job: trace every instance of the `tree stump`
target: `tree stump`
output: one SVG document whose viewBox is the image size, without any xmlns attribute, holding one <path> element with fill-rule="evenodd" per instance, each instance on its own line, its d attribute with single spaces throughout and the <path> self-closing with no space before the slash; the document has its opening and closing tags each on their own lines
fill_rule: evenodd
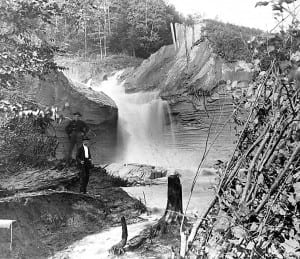
<svg viewBox="0 0 300 259">
<path fill-rule="evenodd" d="M 183 212 L 182 205 L 182 188 L 179 177 L 178 175 L 173 175 L 168 177 L 168 197 L 166 209 L 164 215 L 160 218 L 158 222 L 152 226 L 144 230 L 137 236 L 133 238 L 129 241 L 125 250 L 127 251 L 131 251 L 139 247 L 143 244 L 148 240 L 151 240 L 158 235 L 165 233 L 170 230 L 175 229 L 173 224 L 179 224 L 181 223 L 182 216 Z M 177 225 L 175 226 L 176 230 L 178 225 Z M 168 230 L 168 225 L 170 228 Z M 170 226 L 172 223 L 172 227 Z"/>
<path fill-rule="evenodd" d="M 178 175 L 172 175 L 168 177 L 168 197 L 166 210 L 164 216 L 166 223 L 173 223 L 177 222 L 180 223 L 181 217 L 183 213 L 182 204 L 182 186 L 180 182 L 180 179 Z"/>
</svg>

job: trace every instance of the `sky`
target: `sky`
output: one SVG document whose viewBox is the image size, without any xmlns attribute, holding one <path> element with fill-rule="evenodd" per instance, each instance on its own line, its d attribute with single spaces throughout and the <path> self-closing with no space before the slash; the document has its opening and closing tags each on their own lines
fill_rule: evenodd
<svg viewBox="0 0 300 259">
<path fill-rule="evenodd" d="M 177 11 L 185 15 L 190 14 L 197 13 L 204 14 L 204 18 L 211 18 L 213 19 L 217 17 L 220 21 L 232 23 L 237 25 L 241 25 L 254 28 L 258 28 L 266 31 L 270 30 L 275 26 L 277 22 L 273 17 L 271 6 L 261 7 L 255 7 L 255 4 L 260 0 L 167 0 L 167 2 L 174 5 Z"/>
</svg>

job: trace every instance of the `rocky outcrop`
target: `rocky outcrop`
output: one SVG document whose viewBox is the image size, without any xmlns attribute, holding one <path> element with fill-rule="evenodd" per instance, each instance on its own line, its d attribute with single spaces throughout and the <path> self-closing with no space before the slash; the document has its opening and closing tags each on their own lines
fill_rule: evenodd
<svg viewBox="0 0 300 259">
<path fill-rule="evenodd" d="M 54 72 L 46 76 L 44 80 L 41 80 L 37 78 L 28 78 L 25 82 L 25 88 L 24 93 L 30 98 L 45 106 L 53 106 L 58 107 L 60 113 L 66 117 L 70 117 L 73 112 L 80 111 L 87 123 L 91 125 L 99 125 L 105 122 L 115 121 L 117 117 L 117 109 L 116 105 L 112 99 L 103 93 L 94 91 L 83 84 L 69 81 L 61 72 L 57 73 Z"/>
<path fill-rule="evenodd" d="M 215 53 L 206 40 L 199 40 L 202 31 L 198 28 L 194 29 L 190 28 L 186 28 L 182 25 L 176 25 L 177 44 L 175 48 L 173 45 L 163 47 L 157 52 L 153 54 L 138 67 L 126 81 L 125 84 L 127 91 L 136 91 L 154 89 L 159 89 L 162 95 L 174 95 L 189 92 L 193 93 L 198 91 L 207 92 L 215 92 L 220 85 L 224 85 L 227 81 L 241 83 L 248 82 L 251 78 L 251 70 L 245 62 L 228 63 L 223 60 Z"/>
<path fill-rule="evenodd" d="M 68 78 L 72 78 L 74 81 L 85 83 L 89 82 L 89 80 L 95 81 L 98 85 L 102 81 L 107 79 L 110 76 L 117 71 L 122 70 L 129 67 L 135 67 L 139 65 L 143 60 L 138 58 L 124 55 L 111 55 L 102 59 L 99 55 L 95 58 L 85 59 L 77 57 L 57 57 L 56 62 L 61 66 L 65 67 L 66 69 L 64 72 Z"/>
<path fill-rule="evenodd" d="M 234 107 L 232 97 L 237 92 L 241 93 L 245 91 L 252 77 L 251 66 L 243 61 L 232 63 L 227 63 L 215 53 L 207 40 L 200 40 L 201 28 L 186 28 L 182 25 L 176 25 L 176 46 L 172 45 L 163 47 L 157 52 L 153 54 L 146 60 L 135 70 L 127 73 L 127 78 L 125 82 L 126 91 L 129 92 L 159 90 L 161 98 L 168 101 L 171 115 L 171 122 L 175 137 L 177 147 L 184 149 L 204 149 L 204 145 L 203 140 L 206 139 L 209 126 L 212 123 L 210 134 L 213 139 L 217 132 L 221 129 L 233 112 Z M 224 127 L 216 145 L 222 148 L 222 157 L 215 156 L 212 160 L 221 159 L 227 159 L 233 148 L 233 140 L 235 137 L 234 126 L 228 123 Z"/>
<path fill-rule="evenodd" d="M 114 163 L 105 167 L 106 172 L 110 175 L 116 177 L 126 180 L 130 185 L 141 185 L 150 184 L 154 181 L 151 181 L 158 178 L 166 177 L 169 171 L 168 170 L 161 167 L 139 164 L 122 164 Z"/>
<path fill-rule="evenodd" d="M 58 113 L 63 115 L 64 119 L 58 123 L 54 123 L 54 131 L 50 128 L 50 134 L 54 134 L 58 137 L 59 143 L 57 153 L 57 157 L 60 158 L 64 157 L 68 149 L 69 142 L 64 129 L 72 118 L 72 113 L 79 111 L 82 115 L 83 120 L 92 127 L 96 127 L 104 133 L 103 138 L 110 139 L 110 138 L 114 139 L 118 115 L 118 110 L 113 100 L 102 92 L 97 92 L 83 84 L 69 81 L 61 72 L 57 73 L 54 72 L 44 77 L 44 80 L 36 78 L 27 78 L 24 83 L 24 90 L 23 94 L 43 106 L 50 107 L 52 106 L 58 108 Z M 103 148 L 102 153 L 106 152 L 105 148 Z"/>
<path fill-rule="evenodd" d="M 16 173 L 1 180 L 1 187 L 9 191 L 14 192 L 31 192 L 43 190 L 48 189 L 54 189 L 68 185 L 78 180 L 78 171 L 73 169 L 66 168 L 65 170 L 47 169 L 45 170 L 41 169 L 22 171 Z"/>
</svg>

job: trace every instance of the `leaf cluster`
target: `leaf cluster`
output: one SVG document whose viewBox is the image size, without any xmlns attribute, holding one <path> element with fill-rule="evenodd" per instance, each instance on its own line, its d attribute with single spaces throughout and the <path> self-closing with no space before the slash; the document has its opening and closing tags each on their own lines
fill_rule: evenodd
<svg viewBox="0 0 300 259">
<path fill-rule="evenodd" d="M 9 120 L 9 122 L 2 125 L 0 129 L 1 135 L 0 143 L 1 160 L 2 166 L 12 169 L 18 165 L 31 166 L 36 167 L 45 165 L 48 163 L 48 159 L 55 156 L 55 151 L 58 144 L 56 136 L 49 136 L 45 134 L 45 130 L 51 124 L 47 117 L 37 116 L 25 117 L 15 117 Z"/>
<path fill-rule="evenodd" d="M 59 68 L 53 60 L 54 52 L 58 50 L 56 47 L 49 45 L 45 38 L 45 25 L 51 23 L 53 15 L 59 15 L 61 11 L 56 3 L 48 0 L 20 1 L 7 0 L 0 3 L 0 21 L 1 25 L 0 32 L 0 88 L 14 89 L 21 85 L 24 75 L 29 75 L 42 78 L 46 73 Z"/>
<path fill-rule="evenodd" d="M 171 22 L 183 22 L 183 17 L 177 12 L 173 6 L 168 5 L 162 0 L 144 0 L 140 1 L 134 0 L 113 0 L 109 1 L 95 0 L 70 0 L 59 6 L 63 11 L 62 15 L 53 18 L 52 25 L 47 27 L 48 35 L 48 39 L 58 44 L 61 48 L 70 53 L 82 54 L 85 48 L 88 55 L 96 54 L 100 54 L 100 44 L 106 43 L 106 51 L 114 54 L 125 53 L 134 56 L 145 58 L 160 48 L 161 46 L 171 44 L 172 40 L 170 25 Z"/>
<path fill-rule="evenodd" d="M 252 53 L 248 47 L 248 41 L 254 37 L 262 34 L 262 31 L 245 27 L 217 21 L 208 19 L 203 21 L 205 25 L 204 26 L 201 40 L 207 39 L 211 44 L 216 54 L 223 58 L 229 62 L 233 62 L 239 60 L 252 61 Z"/>
<path fill-rule="evenodd" d="M 230 161 L 220 167 L 220 181 L 216 189 L 216 197 L 208 211 L 206 220 L 200 227 L 198 247 L 192 249 L 198 256 L 220 258 L 299 258 L 300 254 L 300 220 L 300 201 L 299 197 L 300 169 L 300 87 L 299 28 L 294 26 L 286 31 L 264 37 L 259 36 L 252 40 L 249 45 L 252 55 L 253 79 L 248 88 L 241 93 L 235 92 L 234 97 L 235 109 L 234 120 L 238 125 L 237 129 L 238 139 L 234 153 Z"/>
</svg>

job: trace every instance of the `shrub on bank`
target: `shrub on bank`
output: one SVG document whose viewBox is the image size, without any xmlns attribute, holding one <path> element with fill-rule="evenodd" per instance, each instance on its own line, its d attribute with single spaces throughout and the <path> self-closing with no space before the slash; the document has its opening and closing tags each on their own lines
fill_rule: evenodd
<svg viewBox="0 0 300 259">
<path fill-rule="evenodd" d="M 203 33 L 204 37 L 208 39 L 214 49 L 216 53 L 229 62 L 233 62 L 239 60 L 244 60 L 248 62 L 252 60 L 252 53 L 249 49 L 248 45 L 248 41 L 254 37 L 262 34 L 261 30 L 225 23 L 213 20 L 208 19 L 203 21 L 205 25 L 203 29 Z"/>
<path fill-rule="evenodd" d="M 27 118 L 16 117 L 11 119 L 5 124 L 0 127 L 0 147 L 1 161 L 5 167 L 7 167 L 13 170 L 15 168 L 19 165 L 35 166 L 42 166 L 47 164 L 50 157 L 54 157 L 56 148 L 58 144 L 57 140 L 55 136 L 47 136 L 45 133 L 46 128 L 50 125 L 46 123 L 46 118 L 37 118 L 31 117 Z"/>
</svg>

